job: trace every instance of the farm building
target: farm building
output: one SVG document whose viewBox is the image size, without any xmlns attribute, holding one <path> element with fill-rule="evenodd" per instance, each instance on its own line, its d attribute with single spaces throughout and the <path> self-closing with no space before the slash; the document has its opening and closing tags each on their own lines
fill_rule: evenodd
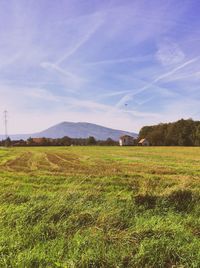
<svg viewBox="0 0 200 268">
<path fill-rule="evenodd" d="M 120 147 L 121 146 L 129 146 L 134 145 L 134 137 L 127 135 L 123 135 L 125 136 L 121 136 L 119 140 Z"/>
<path fill-rule="evenodd" d="M 30 138 L 27 140 L 27 144 L 29 145 L 33 144 L 36 145 L 40 145 L 44 143 L 45 142 L 51 142 L 54 140 L 50 138 Z"/>
<path fill-rule="evenodd" d="M 138 145 L 143 146 L 149 146 L 150 144 L 148 140 L 144 138 L 142 139 L 138 142 Z"/>
<path fill-rule="evenodd" d="M 34 143 L 39 144 L 43 142 L 44 138 L 34 138 L 32 139 Z"/>
</svg>

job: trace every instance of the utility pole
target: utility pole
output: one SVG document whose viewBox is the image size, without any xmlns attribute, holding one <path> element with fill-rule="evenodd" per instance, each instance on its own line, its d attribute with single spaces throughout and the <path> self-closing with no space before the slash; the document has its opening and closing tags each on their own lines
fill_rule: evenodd
<svg viewBox="0 0 200 268">
<path fill-rule="evenodd" d="M 9 138 L 8 137 L 8 112 L 6 109 L 4 112 L 4 119 L 5 133 L 5 139 Z"/>
</svg>

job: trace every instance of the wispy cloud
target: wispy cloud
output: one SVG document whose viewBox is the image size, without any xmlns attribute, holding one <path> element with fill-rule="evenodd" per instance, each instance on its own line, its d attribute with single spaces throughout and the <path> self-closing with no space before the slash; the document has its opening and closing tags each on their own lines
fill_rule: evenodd
<svg viewBox="0 0 200 268">
<path fill-rule="evenodd" d="M 56 64 L 48 62 L 42 62 L 41 65 L 43 68 L 48 70 L 49 71 L 56 71 L 54 72 L 60 74 L 66 78 L 65 83 L 67 87 L 68 88 L 64 88 L 68 91 L 74 91 L 74 87 L 79 87 L 84 83 L 86 79 L 82 78 L 79 76 L 64 69 L 60 67 Z"/>
<path fill-rule="evenodd" d="M 116 107 L 120 107 L 126 103 L 126 102 L 130 100 L 136 95 L 145 91 L 151 87 L 155 84 L 163 80 L 164 79 L 168 78 L 178 71 L 191 64 L 197 62 L 200 58 L 200 57 L 196 57 L 196 58 L 191 59 L 187 61 L 175 68 L 170 71 L 163 74 L 157 77 L 150 83 L 132 93 L 129 93 L 122 97 L 118 103 L 117 102 Z"/>
<path fill-rule="evenodd" d="M 185 57 L 185 55 L 184 53 L 178 45 L 177 43 L 171 42 L 168 40 L 164 42 L 163 41 L 160 45 L 159 43 L 159 48 L 156 54 L 156 57 L 159 62 L 163 65 L 165 66 L 179 64 L 184 61 Z"/>
<path fill-rule="evenodd" d="M 56 61 L 57 66 L 58 65 L 65 61 L 71 56 L 84 44 L 85 44 L 104 22 L 104 14 L 100 13 L 94 13 L 94 14 L 87 16 L 92 19 L 91 20 L 92 24 L 89 26 L 86 32 L 83 36 L 81 35 L 80 39 L 75 43 L 73 47 L 66 52 L 63 56 Z"/>
<path fill-rule="evenodd" d="M 76 121 L 87 121 L 112 127 L 138 131 L 145 124 L 150 124 L 175 119 L 181 116 L 198 116 L 200 96 L 198 92 L 200 75 L 200 66 L 199 49 L 200 45 L 199 30 L 198 4 L 194 0 L 182 2 L 170 0 L 161 3 L 157 0 L 148 1 L 144 0 L 128 1 L 96 1 L 92 3 L 85 1 L 61 1 L 62 3 L 53 0 L 50 6 L 49 1 L 45 0 L 41 2 L 21 0 L 14 3 L 10 1 L 0 1 L 0 30 L 1 41 L 0 48 L 0 108 L 10 110 L 9 127 L 9 132 L 27 132 L 41 129 L 63 120 Z M 179 110 L 176 114 L 176 106 Z"/>
<path fill-rule="evenodd" d="M 129 57 L 116 59 L 108 59 L 99 61 L 89 62 L 85 64 L 88 65 L 93 66 L 98 65 L 104 65 L 111 64 L 126 63 L 130 62 L 131 63 L 136 63 L 145 62 L 153 58 L 151 57 L 153 56 L 148 55 L 150 56 L 133 57 Z"/>
</svg>

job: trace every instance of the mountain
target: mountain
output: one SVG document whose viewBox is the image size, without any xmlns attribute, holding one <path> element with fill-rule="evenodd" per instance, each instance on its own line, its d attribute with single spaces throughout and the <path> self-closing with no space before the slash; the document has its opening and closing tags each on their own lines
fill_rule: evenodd
<svg viewBox="0 0 200 268">
<path fill-rule="evenodd" d="M 59 124 L 58 124 L 47 129 L 41 132 L 36 133 L 32 134 L 12 135 L 11 134 L 11 139 L 26 139 L 30 137 L 34 138 L 35 137 L 57 138 L 61 138 L 65 136 L 67 136 L 73 138 L 86 138 L 90 136 L 94 137 L 98 140 L 105 140 L 110 137 L 114 140 L 118 140 L 121 135 L 129 135 L 137 138 L 137 134 L 125 131 L 113 129 L 94 124 L 90 123 L 80 122 L 76 123 L 70 122 L 63 122 Z M 1 139 L 4 136 L 0 136 Z"/>
</svg>

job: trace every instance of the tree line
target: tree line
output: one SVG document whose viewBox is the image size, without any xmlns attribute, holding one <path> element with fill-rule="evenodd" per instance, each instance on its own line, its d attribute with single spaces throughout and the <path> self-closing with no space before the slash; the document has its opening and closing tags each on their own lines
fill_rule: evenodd
<svg viewBox="0 0 200 268">
<path fill-rule="evenodd" d="M 142 127 L 139 133 L 138 138 L 134 143 L 134 145 L 137 145 L 139 140 L 143 138 L 147 139 L 152 146 L 200 146 L 200 121 L 195 121 L 191 119 L 186 120 L 182 119 L 178 121 L 171 123 L 161 123 L 157 125 L 150 126 L 146 126 Z M 118 141 L 115 141 L 110 138 L 106 140 L 97 140 L 93 137 L 83 138 L 71 138 L 66 136 L 62 138 L 53 139 L 47 138 L 32 138 L 30 137 L 27 141 L 23 140 L 12 140 L 8 137 L 6 140 L 0 141 L 0 146 L 70 146 L 75 145 L 84 146 L 91 145 L 108 146 L 112 146 L 119 145 Z"/>
<path fill-rule="evenodd" d="M 74 146 L 72 145 L 79 146 L 95 145 L 104 146 L 111 146 L 118 145 L 118 142 L 113 140 L 110 137 L 106 140 L 97 140 L 93 137 L 91 136 L 87 138 L 71 138 L 66 136 L 62 138 L 53 139 L 49 138 L 42 137 L 44 138 L 32 138 L 30 137 L 27 141 L 20 139 L 22 140 L 11 140 L 8 136 L 8 138 L 2 141 L 0 141 L 0 146 L 7 146 L 5 147 L 14 146 Z"/>
<path fill-rule="evenodd" d="M 171 123 L 162 123 L 157 125 L 151 126 L 143 126 L 139 133 L 139 139 L 144 138 L 145 138 L 149 141 L 151 145 L 156 146 L 200 146 L 200 121 L 195 121 L 191 119 L 186 119 L 188 120 L 181 119 L 181 120 Z"/>
</svg>

